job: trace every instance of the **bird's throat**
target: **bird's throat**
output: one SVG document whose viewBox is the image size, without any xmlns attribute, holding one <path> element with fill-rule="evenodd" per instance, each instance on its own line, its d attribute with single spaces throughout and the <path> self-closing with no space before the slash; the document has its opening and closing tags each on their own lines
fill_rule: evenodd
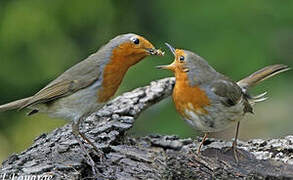
<svg viewBox="0 0 293 180">
<path fill-rule="evenodd" d="M 130 67 L 138 62 L 146 56 L 139 55 L 137 56 L 135 55 L 131 56 L 127 56 L 127 57 L 119 55 L 119 52 L 117 52 L 113 51 L 113 56 L 112 56 L 110 61 L 105 67 L 103 73 L 102 87 L 98 92 L 98 100 L 97 100 L 99 103 L 106 102 L 113 96 L 119 87 L 124 77 L 124 76 L 129 68 Z"/>
<path fill-rule="evenodd" d="M 201 114 L 206 114 L 207 112 L 205 109 L 205 107 L 210 105 L 210 103 L 209 99 L 204 91 L 198 86 L 191 86 L 190 84 L 186 73 L 183 73 L 178 76 L 178 74 L 176 74 L 176 83 L 173 92 L 173 100 L 174 100 L 177 111 L 183 116 L 187 116 L 186 111 L 186 110 Z"/>
</svg>

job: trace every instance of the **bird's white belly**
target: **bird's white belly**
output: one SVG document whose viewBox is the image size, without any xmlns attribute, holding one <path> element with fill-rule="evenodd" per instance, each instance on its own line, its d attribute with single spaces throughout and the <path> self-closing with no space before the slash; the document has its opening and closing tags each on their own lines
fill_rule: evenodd
<svg viewBox="0 0 293 180">
<path fill-rule="evenodd" d="M 236 105 L 231 107 L 227 107 L 222 104 L 214 104 L 210 106 L 203 108 L 209 113 L 205 114 L 199 114 L 191 110 L 186 109 L 184 113 L 188 116 L 184 118 L 187 122 L 189 124 L 194 128 L 204 132 L 216 132 L 221 131 L 229 127 L 235 123 L 236 122 L 242 119 L 244 115 L 243 110 L 243 106 L 242 102 L 241 102 Z"/>
<path fill-rule="evenodd" d="M 101 82 L 97 81 L 92 85 L 86 88 L 80 90 L 71 95 L 64 97 L 61 98 L 56 100 L 50 104 L 43 104 L 37 105 L 37 107 L 41 113 L 42 112 L 46 113 L 51 117 L 55 117 L 60 118 L 77 121 L 80 118 L 85 115 L 87 115 L 101 108 L 104 104 L 105 103 L 98 103 L 97 100 L 97 94 L 98 90 L 101 85 Z"/>
</svg>

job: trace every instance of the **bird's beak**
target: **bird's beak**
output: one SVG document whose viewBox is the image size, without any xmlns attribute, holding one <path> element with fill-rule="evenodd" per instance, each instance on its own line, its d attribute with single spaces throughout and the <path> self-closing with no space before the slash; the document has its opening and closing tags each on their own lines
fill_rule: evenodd
<svg viewBox="0 0 293 180">
<path fill-rule="evenodd" d="M 165 52 L 164 52 L 159 49 L 151 48 L 147 48 L 146 51 L 151 55 L 164 56 Z"/>
<path fill-rule="evenodd" d="M 173 48 L 170 44 L 166 43 L 165 44 L 170 50 L 174 56 L 175 57 L 176 56 L 175 49 L 176 48 Z"/>
<path fill-rule="evenodd" d="M 155 66 L 159 69 L 165 69 L 170 70 L 174 72 L 175 71 L 176 63 L 175 65 L 176 61 L 174 59 L 174 62 L 169 65 L 167 65 Z M 175 49 L 176 48 L 173 48 L 170 44 L 166 43 L 165 42 L 166 45 L 170 50 L 174 56 L 176 56 Z"/>
<path fill-rule="evenodd" d="M 175 66 L 175 61 L 169 65 L 166 65 L 156 66 L 156 68 L 161 69 L 165 69 L 170 70 L 174 72 L 175 70 L 176 64 Z"/>
</svg>

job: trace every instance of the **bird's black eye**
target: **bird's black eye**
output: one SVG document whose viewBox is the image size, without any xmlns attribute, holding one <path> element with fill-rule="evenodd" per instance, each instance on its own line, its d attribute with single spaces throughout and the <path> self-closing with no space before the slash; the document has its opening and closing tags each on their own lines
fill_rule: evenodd
<svg viewBox="0 0 293 180">
<path fill-rule="evenodd" d="M 185 58 L 184 56 L 180 56 L 179 60 L 181 61 L 179 62 L 183 62 Z"/>
<path fill-rule="evenodd" d="M 132 40 L 134 44 L 139 44 L 139 42 L 140 42 L 138 38 L 133 38 Z"/>
</svg>

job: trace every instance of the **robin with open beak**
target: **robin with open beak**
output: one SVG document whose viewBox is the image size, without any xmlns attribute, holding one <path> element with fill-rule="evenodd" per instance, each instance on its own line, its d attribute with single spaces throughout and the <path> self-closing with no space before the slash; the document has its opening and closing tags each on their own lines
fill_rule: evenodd
<svg viewBox="0 0 293 180">
<path fill-rule="evenodd" d="M 0 112 L 3 111 L 18 109 L 19 110 L 26 108 L 31 110 L 27 115 L 31 115 L 39 112 L 46 113 L 50 116 L 72 120 L 72 131 L 75 136 L 76 137 L 80 136 L 97 150 L 95 146 L 84 134 L 79 131 L 79 124 L 85 117 L 101 108 L 106 103 L 107 103 L 117 90 L 125 74 L 129 68 L 139 62 L 146 57 L 150 55 L 164 55 L 162 51 L 156 49 L 148 40 L 141 36 L 130 33 L 117 36 L 99 49 L 98 51 L 79 63 L 70 68 L 34 95 L 30 97 L 8 103 L 0 106 Z M 85 151 L 85 148 L 78 138 L 77 139 L 81 146 Z"/>
<path fill-rule="evenodd" d="M 170 45 L 166 43 L 169 48 L 175 57 L 175 59 L 171 65 L 159 66 L 157 68 L 170 70 L 175 73 L 176 81 L 172 96 L 176 109 L 186 122 L 194 128 L 206 133 L 198 148 L 198 155 L 203 144 L 206 139 L 209 132 L 217 132 L 225 129 L 236 123 L 236 135 L 232 147 L 235 159 L 238 163 L 237 148 L 237 140 L 240 121 L 246 113 L 253 113 L 253 104 L 266 100 L 265 93 L 253 97 L 249 95 L 248 90 L 253 86 L 262 81 L 279 73 L 289 70 L 288 66 L 279 64 L 268 66 L 237 82 L 235 82 L 226 76 L 218 72 L 212 67 L 200 56 L 190 51 L 181 49 L 175 49 Z"/>
</svg>

